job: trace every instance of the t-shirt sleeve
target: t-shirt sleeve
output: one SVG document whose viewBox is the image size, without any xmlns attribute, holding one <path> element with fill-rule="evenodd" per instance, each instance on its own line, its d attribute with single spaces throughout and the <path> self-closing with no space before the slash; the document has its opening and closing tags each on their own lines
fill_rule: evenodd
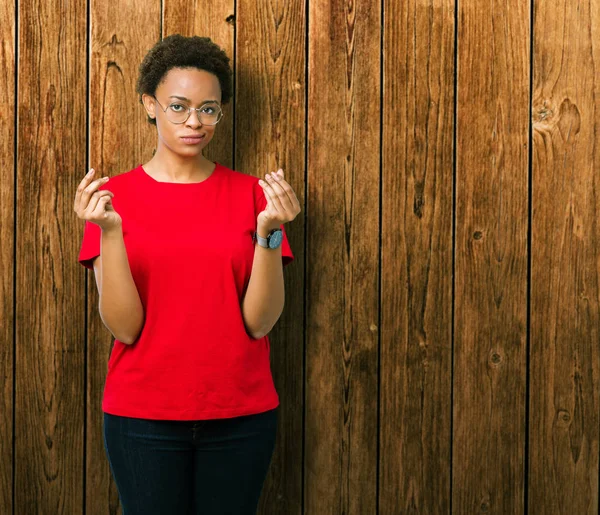
<svg viewBox="0 0 600 515">
<path fill-rule="evenodd" d="M 267 202 L 264 192 L 257 180 L 254 184 L 254 196 L 255 214 L 255 218 L 265 209 Z M 294 260 L 294 256 L 291 249 L 283 224 L 279 226 L 282 230 L 283 240 L 281 245 L 282 257 L 283 268 Z"/>
<path fill-rule="evenodd" d="M 93 270 L 93 262 L 94 258 L 100 255 L 101 231 L 100 227 L 98 225 L 85 220 L 84 232 L 79 255 L 79 263 L 91 270 Z"/>
</svg>

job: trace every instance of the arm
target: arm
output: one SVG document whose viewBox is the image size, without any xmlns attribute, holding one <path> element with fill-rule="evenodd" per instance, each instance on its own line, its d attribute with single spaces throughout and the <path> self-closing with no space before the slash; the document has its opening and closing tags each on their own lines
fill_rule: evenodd
<svg viewBox="0 0 600 515">
<path fill-rule="evenodd" d="M 281 315 L 283 310 L 285 297 L 281 246 L 276 249 L 267 249 L 262 247 L 255 242 L 255 252 L 251 275 L 245 295 L 242 302 L 242 315 L 247 332 L 253 339 L 258 339 L 269 333 Z M 259 236 L 265 237 L 270 230 L 264 230 L 258 229 Z"/>
<path fill-rule="evenodd" d="M 104 324 L 116 339 L 126 344 L 132 344 L 136 341 L 143 326 L 144 320 L 143 307 L 135 284 L 130 269 L 123 238 L 122 227 L 120 226 L 102 230 L 101 243 L 101 255 L 94 260 L 94 269 L 99 295 L 99 313 Z"/>
<path fill-rule="evenodd" d="M 284 288 L 282 254 L 281 246 L 277 249 L 266 249 L 255 243 L 255 251 L 253 265 L 249 282 L 242 304 L 242 314 L 247 331 L 253 338 L 258 339 L 269 333 L 281 315 L 284 304 Z M 259 179 L 258 184 L 263 188 L 266 205 L 263 211 L 258 214 L 257 221 L 257 231 L 260 237 L 266 237 L 272 229 L 280 228 L 281 224 L 294 220 L 300 210 L 300 205 L 293 189 L 284 178 L 283 170 L 279 169 L 276 173 L 266 175 L 266 182 Z"/>
</svg>

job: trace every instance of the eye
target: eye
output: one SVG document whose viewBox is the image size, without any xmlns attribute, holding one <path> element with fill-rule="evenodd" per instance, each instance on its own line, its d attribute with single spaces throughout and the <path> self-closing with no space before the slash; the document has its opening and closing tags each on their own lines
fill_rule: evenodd
<svg viewBox="0 0 600 515">
<path fill-rule="evenodd" d="M 203 108 L 202 112 L 206 112 L 208 114 L 213 114 L 214 112 L 214 108 L 212 107 L 206 107 L 204 108 Z"/>
<path fill-rule="evenodd" d="M 180 104 L 179 104 L 173 103 L 175 104 L 170 104 L 169 108 L 173 111 L 178 113 L 183 111 L 186 110 L 186 107 Z"/>
</svg>

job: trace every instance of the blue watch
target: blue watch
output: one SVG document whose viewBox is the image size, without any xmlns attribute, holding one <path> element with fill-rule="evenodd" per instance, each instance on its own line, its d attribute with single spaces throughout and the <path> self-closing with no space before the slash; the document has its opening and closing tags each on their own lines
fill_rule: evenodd
<svg viewBox="0 0 600 515">
<path fill-rule="evenodd" d="M 255 230 L 255 239 L 261 247 L 265 248 L 274 249 L 278 248 L 281 244 L 283 240 L 283 236 L 281 228 L 276 228 L 269 232 L 266 238 L 262 238 Z"/>
</svg>

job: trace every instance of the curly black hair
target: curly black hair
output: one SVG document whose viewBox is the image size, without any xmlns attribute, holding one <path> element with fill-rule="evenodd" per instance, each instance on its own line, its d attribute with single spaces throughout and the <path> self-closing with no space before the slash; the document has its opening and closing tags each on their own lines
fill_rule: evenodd
<svg viewBox="0 0 600 515">
<path fill-rule="evenodd" d="M 139 95 L 139 100 L 143 105 L 142 94 L 154 95 L 157 88 L 171 68 L 197 68 L 214 74 L 219 80 L 221 91 L 221 103 L 225 104 L 229 102 L 232 96 L 232 72 L 229 58 L 224 51 L 209 38 L 196 36 L 186 37 L 179 34 L 174 34 L 166 37 L 153 46 L 146 55 L 139 67 L 139 74 L 136 86 L 136 90 Z M 148 116 L 148 122 L 156 126 L 156 120 Z"/>
</svg>

